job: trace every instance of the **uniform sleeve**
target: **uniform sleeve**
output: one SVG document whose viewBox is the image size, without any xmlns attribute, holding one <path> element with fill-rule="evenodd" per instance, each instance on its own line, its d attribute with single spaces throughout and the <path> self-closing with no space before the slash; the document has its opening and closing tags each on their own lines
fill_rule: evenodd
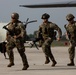
<svg viewBox="0 0 76 75">
<path fill-rule="evenodd" d="M 42 34 L 42 28 L 40 24 L 39 29 L 37 35 L 37 37 L 40 37 L 40 34 Z"/>
<path fill-rule="evenodd" d="M 24 23 L 20 23 L 20 26 L 21 32 L 20 34 L 23 38 L 26 32 L 26 30 L 23 24 Z"/>
<path fill-rule="evenodd" d="M 62 34 L 62 30 L 57 26 L 59 25 L 54 24 L 54 28 L 58 33 L 58 37 L 61 38 Z"/>
<path fill-rule="evenodd" d="M 43 33 L 42 32 L 42 28 L 43 27 L 39 26 L 39 32 Z"/>
</svg>

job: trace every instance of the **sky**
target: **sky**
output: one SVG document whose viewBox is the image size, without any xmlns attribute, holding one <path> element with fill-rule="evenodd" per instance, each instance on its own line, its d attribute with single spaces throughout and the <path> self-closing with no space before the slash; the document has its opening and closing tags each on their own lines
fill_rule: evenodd
<svg viewBox="0 0 76 75">
<path fill-rule="evenodd" d="M 37 20 L 37 22 L 32 23 L 28 24 L 26 30 L 27 30 L 27 34 L 33 34 L 34 32 L 34 31 L 38 30 L 39 26 L 42 22 L 41 16 L 43 15 L 41 14 L 48 13 L 50 16 L 49 21 L 50 21 L 57 24 L 61 29 L 62 29 L 63 35 L 65 31 L 64 26 L 67 22 L 65 17 L 67 17 L 65 16 L 69 13 L 72 13 L 75 17 L 76 15 L 76 7 L 64 8 L 32 8 L 34 9 L 30 8 L 19 7 L 19 5 L 23 5 L 26 4 L 24 5 L 31 4 L 38 4 L 42 3 L 40 4 L 44 3 L 59 2 L 70 1 L 74 1 L 72 0 L 0 0 L 0 22 L 8 23 L 10 21 L 11 17 L 10 17 L 13 12 L 15 12 L 19 13 L 20 17 L 19 20 L 23 21 L 22 22 L 26 21 L 27 18 L 29 18 L 29 21 L 33 20 Z"/>
</svg>

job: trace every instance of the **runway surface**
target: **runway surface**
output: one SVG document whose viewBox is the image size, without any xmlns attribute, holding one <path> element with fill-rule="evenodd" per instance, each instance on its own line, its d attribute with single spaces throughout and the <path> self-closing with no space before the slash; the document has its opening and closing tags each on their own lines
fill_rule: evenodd
<svg viewBox="0 0 76 75">
<path fill-rule="evenodd" d="M 51 63 L 51 60 L 49 64 L 44 64 L 45 60 L 45 58 L 44 53 L 43 53 L 41 48 L 40 47 L 38 51 L 36 48 L 26 48 L 25 54 L 26 53 L 29 65 L 29 68 L 26 70 L 22 70 L 23 65 L 22 62 L 22 61 L 16 49 L 13 50 L 14 52 L 15 61 L 14 59 L 15 62 L 15 65 L 12 67 L 8 68 L 7 66 L 9 62 L 9 60 L 5 59 L 2 53 L 0 53 L 0 75 L 76 75 L 76 66 L 70 66 L 72 67 L 67 66 L 67 62 L 68 64 L 69 62 L 68 47 L 52 47 L 52 52 L 57 62 L 57 63 L 55 67 L 51 67 L 52 61 Z M 76 57 L 75 59 L 75 65 L 76 63 Z M 8 58 L 8 55 L 7 56 Z"/>
</svg>

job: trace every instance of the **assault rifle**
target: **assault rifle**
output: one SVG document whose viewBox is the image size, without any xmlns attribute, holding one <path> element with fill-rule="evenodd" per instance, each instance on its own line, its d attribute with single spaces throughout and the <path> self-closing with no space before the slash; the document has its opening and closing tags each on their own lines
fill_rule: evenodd
<svg viewBox="0 0 76 75">
<path fill-rule="evenodd" d="M 6 27 L 8 24 L 2 27 L 9 32 L 11 36 L 17 35 L 15 33 L 15 31 L 12 31 L 10 30 Z M 29 21 L 28 22 L 29 18 L 27 18 L 26 22 L 23 22 L 26 29 L 27 25 L 28 24 L 33 22 L 37 22 L 37 20 Z M 31 47 L 33 47 L 35 45 L 36 48 L 38 49 L 37 45 L 34 41 L 32 45 L 31 43 Z"/>
<path fill-rule="evenodd" d="M 41 40 L 42 41 L 44 41 L 41 33 L 39 31 L 38 36 L 38 37 L 33 40 L 33 43 L 35 43 Z M 39 47 L 41 47 L 41 43 L 39 43 Z"/>
<path fill-rule="evenodd" d="M 16 34 L 14 32 L 10 30 L 5 26 L 2 27 L 9 32 L 11 36 L 14 36 Z"/>
<path fill-rule="evenodd" d="M 44 40 L 42 36 L 42 33 L 39 33 L 38 38 L 35 38 L 33 41 L 33 43 L 35 43 L 41 40 L 43 43 Z M 57 39 L 56 36 L 57 32 L 55 31 L 54 30 L 54 35 L 53 39 L 56 40 Z M 39 46 L 41 47 L 41 43 Z M 32 44 L 32 46 L 33 46 L 33 45 Z"/>
<path fill-rule="evenodd" d="M 34 45 L 39 51 L 39 49 L 37 45 L 36 42 L 32 41 L 34 43 L 30 43 L 31 45 L 31 49 Z"/>
<path fill-rule="evenodd" d="M 2 27 L 9 32 L 11 36 L 18 35 L 14 33 L 17 31 L 12 31 L 7 28 L 8 24 Z M 26 22 L 22 22 L 25 23 L 24 25 L 26 29 L 28 23 L 36 22 L 38 21 L 36 20 L 30 21 L 28 22 L 29 18 L 27 18 Z"/>
</svg>

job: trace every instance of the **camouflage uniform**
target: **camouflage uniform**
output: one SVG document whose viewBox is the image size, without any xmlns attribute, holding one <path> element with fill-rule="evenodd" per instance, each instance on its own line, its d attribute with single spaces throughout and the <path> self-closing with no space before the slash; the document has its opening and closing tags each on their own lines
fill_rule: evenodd
<svg viewBox="0 0 76 75">
<path fill-rule="evenodd" d="M 70 45 L 68 50 L 69 51 L 69 57 L 71 62 L 69 64 L 67 64 L 68 66 L 74 66 L 74 57 L 75 57 L 75 45 L 76 45 L 76 21 L 72 20 L 75 18 L 72 14 L 69 14 L 66 16 L 66 18 L 69 22 L 68 24 L 66 24 L 66 30 L 67 30 L 67 34 L 69 35 L 69 42 L 70 42 Z M 71 22 L 71 23 L 70 23 Z"/>
<path fill-rule="evenodd" d="M 27 60 L 27 58 L 24 52 L 25 52 L 25 50 L 23 38 L 24 33 L 25 29 L 23 24 L 19 21 L 18 21 L 14 23 L 10 22 L 8 25 L 8 29 L 12 31 L 16 36 L 19 35 L 23 36 L 21 37 L 19 37 L 15 39 L 14 37 L 13 39 L 13 35 L 12 37 L 8 31 L 7 32 L 7 39 L 6 37 L 7 41 L 7 45 L 6 49 L 9 57 L 10 62 L 8 66 L 9 67 L 13 66 L 14 64 L 14 57 L 13 48 L 16 47 L 22 59 L 23 65 L 23 67 L 24 65 L 23 70 L 26 70 L 29 66 Z"/>
<path fill-rule="evenodd" d="M 51 51 L 51 48 L 50 47 L 54 39 L 55 39 L 54 30 L 58 31 L 59 36 L 57 37 L 61 37 L 62 33 L 61 29 L 55 24 L 51 22 L 47 22 L 46 24 L 44 23 L 41 24 L 39 28 L 39 33 L 41 33 L 43 38 L 43 40 L 42 49 L 48 62 L 46 63 L 45 61 L 45 65 L 46 64 L 50 62 L 49 57 L 51 59 L 53 63 L 52 66 L 56 66 L 54 65 L 58 62 L 56 62 L 54 57 Z"/>
</svg>

